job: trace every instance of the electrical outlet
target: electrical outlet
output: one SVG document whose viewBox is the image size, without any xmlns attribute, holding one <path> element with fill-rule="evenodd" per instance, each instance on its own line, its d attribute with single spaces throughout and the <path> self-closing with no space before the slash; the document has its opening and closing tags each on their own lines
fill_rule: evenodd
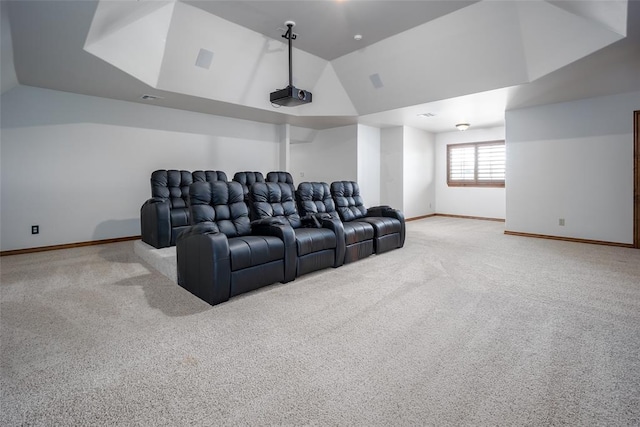
<svg viewBox="0 0 640 427">
<path fill-rule="evenodd" d="M 39 225 L 32 225 L 31 228 L 31 233 L 32 235 L 39 234 Z"/>
<path fill-rule="evenodd" d="M 565 226 L 565 219 L 563 218 L 559 218 L 559 226 Z"/>
</svg>

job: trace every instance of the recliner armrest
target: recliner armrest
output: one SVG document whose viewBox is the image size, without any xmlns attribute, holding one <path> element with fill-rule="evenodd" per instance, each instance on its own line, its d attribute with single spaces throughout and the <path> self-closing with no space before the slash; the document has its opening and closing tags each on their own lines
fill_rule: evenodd
<svg viewBox="0 0 640 427">
<path fill-rule="evenodd" d="M 332 218 L 330 214 L 323 212 L 319 212 L 317 213 L 310 213 L 300 218 L 302 223 L 303 227 L 310 228 L 323 228 L 322 222 L 323 220 Z"/>
<path fill-rule="evenodd" d="M 310 213 L 300 218 L 302 223 L 304 227 L 311 228 L 323 228 L 322 221 L 325 220 L 333 218 L 329 213 L 323 212 L 319 212 L 315 213 Z"/>
<path fill-rule="evenodd" d="M 285 255 L 284 257 L 285 271 L 283 284 L 295 279 L 297 254 L 296 239 L 294 229 L 288 224 L 274 218 L 265 218 L 265 220 L 271 219 L 275 221 L 266 221 L 260 220 L 252 222 L 252 235 L 264 235 L 277 237 L 283 241 L 285 248 Z"/>
<path fill-rule="evenodd" d="M 176 248 L 178 283 L 179 285 L 208 303 L 214 305 L 228 300 L 230 296 L 231 278 L 231 267 L 229 246 L 226 234 L 220 233 L 217 226 L 211 222 L 204 222 L 192 226 L 183 232 L 177 237 Z"/>
<path fill-rule="evenodd" d="M 162 248 L 171 246 L 171 229 L 172 231 L 170 212 L 170 203 L 168 199 L 153 197 L 144 202 L 141 208 L 140 216 L 141 226 L 141 237 L 144 242 L 156 248 Z"/>
<path fill-rule="evenodd" d="M 339 219 L 333 218 L 328 214 L 324 215 L 328 215 L 322 219 L 322 227 L 327 228 L 332 230 L 336 236 L 336 250 L 335 259 L 333 267 L 338 267 L 344 264 L 344 260 L 346 251 L 346 243 L 344 233 L 344 228 L 343 224 Z"/>
<path fill-rule="evenodd" d="M 266 225 L 285 225 L 285 223 L 282 219 L 273 217 L 266 217 L 268 218 L 264 218 L 252 221 L 251 222 L 250 224 L 252 228 L 261 226 Z"/>
<path fill-rule="evenodd" d="M 384 216 L 382 212 L 390 210 L 396 210 L 387 205 L 379 205 L 381 206 L 376 206 L 368 208 L 366 216 Z"/>
<path fill-rule="evenodd" d="M 397 219 L 401 223 L 400 240 L 400 247 L 404 246 L 405 238 L 405 220 L 403 212 L 399 210 L 391 208 L 387 206 L 379 206 L 377 207 L 369 208 L 366 217 L 388 217 Z"/>
</svg>

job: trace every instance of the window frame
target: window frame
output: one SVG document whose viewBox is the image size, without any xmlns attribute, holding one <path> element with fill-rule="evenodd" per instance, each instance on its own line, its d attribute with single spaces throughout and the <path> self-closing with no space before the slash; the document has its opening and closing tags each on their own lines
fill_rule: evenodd
<svg viewBox="0 0 640 427">
<path fill-rule="evenodd" d="M 480 187 L 505 188 L 505 179 L 499 180 L 478 180 L 478 147 L 487 146 L 496 146 L 498 145 L 505 146 L 505 175 L 506 173 L 506 147 L 505 140 L 494 140 L 492 141 L 487 141 L 466 143 L 454 144 L 447 144 L 446 148 L 447 152 L 446 160 L 447 162 L 447 185 L 450 187 Z M 463 148 L 466 147 L 474 147 L 474 180 L 451 180 L 451 150 L 457 148 Z"/>
</svg>

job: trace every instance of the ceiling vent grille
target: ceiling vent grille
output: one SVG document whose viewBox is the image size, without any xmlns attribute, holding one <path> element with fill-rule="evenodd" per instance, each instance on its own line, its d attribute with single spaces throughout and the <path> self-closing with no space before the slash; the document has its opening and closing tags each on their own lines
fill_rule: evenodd
<svg viewBox="0 0 640 427">
<path fill-rule="evenodd" d="M 143 94 L 139 99 L 147 101 L 154 101 L 160 99 L 164 99 L 163 97 L 147 94 Z"/>
</svg>

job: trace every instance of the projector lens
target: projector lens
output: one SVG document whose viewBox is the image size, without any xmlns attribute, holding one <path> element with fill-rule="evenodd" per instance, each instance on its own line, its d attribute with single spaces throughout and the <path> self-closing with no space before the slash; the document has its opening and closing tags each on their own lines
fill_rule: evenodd
<svg viewBox="0 0 640 427">
<path fill-rule="evenodd" d="M 298 99 L 303 100 L 306 98 L 306 94 L 304 90 L 299 90 L 298 93 Z"/>
</svg>

